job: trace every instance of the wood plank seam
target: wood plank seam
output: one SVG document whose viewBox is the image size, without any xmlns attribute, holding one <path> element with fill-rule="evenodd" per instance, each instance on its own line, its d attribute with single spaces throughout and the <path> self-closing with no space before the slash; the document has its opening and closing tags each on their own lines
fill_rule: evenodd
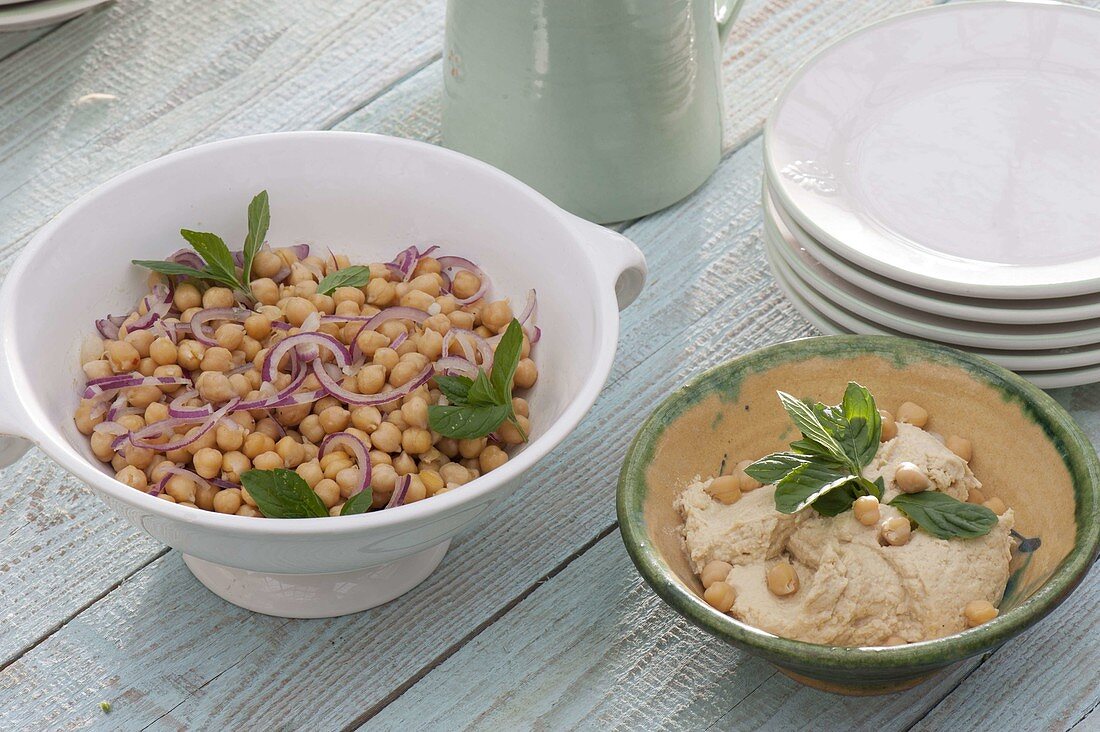
<svg viewBox="0 0 1100 732">
<path fill-rule="evenodd" d="M 908 732 L 920 724 L 931 714 L 949 697 L 973 674 L 993 656 L 999 649 L 999 647 L 983 655 L 975 666 L 959 678 L 936 703 L 931 706 L 919 717 L 906 726 L 904 732 Z"/>
<path fill-rule="evenodd" d="M 418 682 L 460 650 L 471 640 L 478 636 L 497 622 L 548 581 L 562 572 L 599 542 L 618 529 L 618 521 L 603 530 L 553 567 L 550 571 L 539 577 L 514 598 L 501 606 L 490 616 L 477 626 L 407 678 L 404 682 L 361 714 L 341 728 L 341 732 L 352 732 L 358 729 L 383 709 L 401 697 Z"/>
<path fill-rule="evenodd" d="M 318 128 L 324 130 L 330 130 L 361 111 L 406 82 L 421 73 L 428 67 L 441 60 L 442 56 L 441 52 L 433 55 L 422 63 L 392 81 L 382 89 L 371 95 L 364 101 L 355 103 L 353 107 L 345 111 L 335 113 L 321 122 Z"/>
</svg>

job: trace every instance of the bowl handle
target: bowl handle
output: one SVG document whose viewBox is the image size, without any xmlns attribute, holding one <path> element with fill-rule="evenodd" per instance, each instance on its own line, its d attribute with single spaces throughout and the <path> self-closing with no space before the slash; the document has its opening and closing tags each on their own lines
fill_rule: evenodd
<svg viewBox="0 0 1100 732">
<path fill-rule="evenodd" d="M 24 426 L 29 419 L 16 396 L 14 387 L 11 381 L 10 368 L 0 369 L 0 469 L 7 467 L 19 460 L 34 444 L 25 437 L 30 434 Z M 0 363 L 7 363 L 0 347 Z"/>
<path fill-rule="evenodd" d="M 636 299 L 643 289 L 647 274 L 647 267 L 644 255 L 634 242 L 621 234 L 605 227 L 572 215 L 574 226 L 587 245 L 585 249 L 595 265 L 597 277 L 608 284 L 614 290 L 620 311 L 625 309 Z"/>
</svg>

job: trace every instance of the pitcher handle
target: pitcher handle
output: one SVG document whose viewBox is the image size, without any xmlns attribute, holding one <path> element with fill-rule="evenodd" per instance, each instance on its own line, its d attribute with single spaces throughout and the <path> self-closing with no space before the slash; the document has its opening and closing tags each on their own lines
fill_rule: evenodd
<svg viewBox="0 0 1100 732">
<path fill-rule="evenodd" d="M 737 17 L 745 0 L 716 0 L 716 7 L 715 16 L 718 28 L 720 43 L 724 45 L 728 37 L 733 24 Z"/>
</svg>

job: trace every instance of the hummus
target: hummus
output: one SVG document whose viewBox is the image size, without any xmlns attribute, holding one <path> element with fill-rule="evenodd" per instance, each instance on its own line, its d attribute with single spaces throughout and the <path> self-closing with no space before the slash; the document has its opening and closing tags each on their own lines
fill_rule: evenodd
<svg viewBox="0 0 1100 732">
<path fill-rule="evenodd" d="M 726 580 L 737 593 L 730 614 L 748 624 L 783 637 L 838 646 L 881 645 L 901 639 L 912 642 L 942 637 L 967 629 L 963 606 L 976 599 L 998 604 L 1008 581 L 1013 513 L 1007 510 L 988 534 L 977 538 L 942 540 L 918 529 L 904 546 L 881 546 L 876 528 L 859 524 L 851 510 L 834 517 L 819 516 L 811 507 L 791 516 L 774 510 L 774 485 L 747 492 L 738 502 L 725 506 L 705 492 L 710 480 L 696 479 L 675 501 L 684 520 L 683 537 L 688 555 L 697 575 L 709 561 L 722 560 L 733 566 Z M 900 422 L 897 436 L 882 445 L 862 474 L 871 481 L 882 476 L 886 489 L 880 510 L 882 520 L 902 515 L 886 503 L 900 493 L 892 478 L 900 462 L 913 462 L 931 479 L 931 488 L 965 501 L 970 489 L 982 486 L 965 463 L 932 434 Z M 790 561 L 799 577 L 799 591 L 781 598 L 768 591 L 766 571 L 780 560 Z"/>
</svg>

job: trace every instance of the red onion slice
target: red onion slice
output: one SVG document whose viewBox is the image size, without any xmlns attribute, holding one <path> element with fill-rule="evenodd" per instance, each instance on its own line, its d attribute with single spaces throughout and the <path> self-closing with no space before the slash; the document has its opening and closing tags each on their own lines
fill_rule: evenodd
<svg viewBox="0 0 1100 732">
<path fill-rule="evenodd" d="M 212 335 L 208 335 L 203 327 L 204 323 L 213 320 L 226 320 L 238 322 L 242 322 L 254 313 L 249 309 L 229 307 L 225 308 L 206 308 L 195 313 L 189 322 L 194 339 L 205 345 L 212 347 L 219 345 Z"/>
<path fill-rule="evenodd" d="M 168 412 L 170 417 L 184 419 L 202 419 L 214 413 L 213 405 L 207 404 L 197 407 L 192 407 L 184 406 L 184 402 L 198 396 L 198 392 L 193 389 L 188 389 L 177 395 L 168 405 Z"/>
<path fill-rule="evenodd" d="M 268 351 L 264 359 L 261 371 L 262 379 L 267 382 L 273 382 L 278 372 L 278 367 L 284 356 L 297 347 L 309 345 L 316 347 L 323 347 L 329 350 L 334 354 L 337 365 L 341 368 L 348 366 L 352 359 L 351 353 L 337 338 L 320 332 L 303 332 L 286 337 Z"/>
<path fill-rule="evenodd" d="M 240 489 L 242 485 L 218 478 L 211 478 L 208 482 L 221 490 L 228 489 Z"/>
<path fill-rule="evenodd" d="M 93 431 L 100 433 L 118 437 L 129 433 L 129 430 L 126 426 L 114 421 L 104 421 L 94 426 Z"/>
<path fill-rule="evenodd" d="M 434 373 L 434 366 L 429 364 L 420 372 L 404 385 L 374 395 L 364 395 L 351 392 L 345 389 L 333 379 L 329 375 L 321 365 L 320 361 L 314 361 L 312 367 L 325 392 L 346 403 L 358 406 L 376 406 L 394 401 L 407 395 L 428 381 Z"/>
<path fill-rule="evenodd" d="M 363 329 L 374 330 L 383 323 L 392 320 L 409 320 L 417 324 L 423 323 L 429 316 L 427 312 L 416 308 L 401 306 L 394 306 L 383 310 L 372 316 L 354 316 L 326 315 L 321 317 L 321 322 L 335 323 L 360 322 L 364 323 Z"/>
<path fill-rule="evenodd" d="M 441 373 L 449 375 L 461 375 L 473 379 L 477 377 L 478 369 L 476 365 L 465 359 L 455 356 L 441 358 L 433 364 L 437 373 Z"/>
<path fill-rule="evenodd" d="M 211 483 L 197 474 L 180 466 L 174 466 L 166 469 L 164 478 L 158 484 L 158 494 L 164 488 L 171 476 L 175 475 L 184 477 L 194 482 L 199 486 L 211 487 Z"/>
<path fill-rule="evenodd" d="M 143 300 L 146 311 L 126 327 L 129 332 L 147 329 L 168 314 L 172 306 L 172 297 L 171 290 L 163 284 L 156 284 Z"/>
<path fill-rule="evenodd" d="M 203 270 L 206 266 L 205 262 L 195 251 L 188 249 L 179 249 L 167 258 L 167 261 L 175 262 L 196 269 Z"/>
<path fill-rule="evenodd" d="M 214 413 L 206 417 L 200 418 L 172 418 L 154 423 L 135 433 L 129 435 L 129 442 L 136 447 L 152 449 L 162 452 L 167 452 L 189 446 L 202 437 L 214 427 L 221 418 L 227 414 L 241 401 L 235 397 Z M 146 441 L 152 437 L 158 437 L 177 427 L 193 424 L 201 420 L 201 427 L 193 434 L 187 434 L 173 441 L 161 444 Z"/>
<path fill-rule="evenodd" d="M 404 504 L 407 493 L 410 486 L 412 477 L 410 473 L 398 478 L 393 493 L 384 508 L 385 509 L 393 508 Z"/>
<path fill-rule="evenodd" d="M 453 256 L 444 256 L 436 258 L 444 271 L 451 269 L 463 269 L 469 271 L 479 277 L 481 285 L 477 292 L 467 298 L 456 298 L 456 302 L 463 305 L 471 303 L 483 297 L 491 287 L 491 282 L 487 274 L 479 267 L 470 260 L 463 257 Z"/>
<path fill-rule="evenodd" d="M 444 337 L 443 350 L 447 354 L 451 342 L 457 342 L 462 348 L 467 360 L 476 364 L 473 350 L 476 349 L 482 360 L 481 366 L 488 372 L 492 367 L 494 360 L 494 349 L 489 340 L 470 330 L 452 327 Z"/>
<path fill-rule="evenodd" d="M 336 432 L 326 436 L 322 442 L 318 452 L 318 459 L 323 458 L 330 449 L 343 448 L 350 453 L 355 459 L 360 472 L 360 478 L 357 486 L 348 497 L 358 494 L 369 487 L 371 480 L 371 465 L 368 448 L 360 439 L 348 432 Z"/>
<path fill-rule="evenodd" d="M 402 332 L 397 335 L 388 347 L 395 350 L 401 345 L 408 339 L 408 332 Z"/>
<path fill-rule="evenodd" d="M 121 316 L 107 315 L 106 317 L 95 321 L 96 327 L 100 335 L 109 340 L 114 340 L 118 339 L 120 328 L 127 316 Z"/>
<path fill-rule="evenodd" d="M 100 398 L 106 398 L 113 395 L 116 390 L 141 386 L 189 385 L 191 380 L 180 377 L 170 377 L 144 376 L 136 373 L 90 380 L 82 395 L 87 399 Z"/>
</svg>

